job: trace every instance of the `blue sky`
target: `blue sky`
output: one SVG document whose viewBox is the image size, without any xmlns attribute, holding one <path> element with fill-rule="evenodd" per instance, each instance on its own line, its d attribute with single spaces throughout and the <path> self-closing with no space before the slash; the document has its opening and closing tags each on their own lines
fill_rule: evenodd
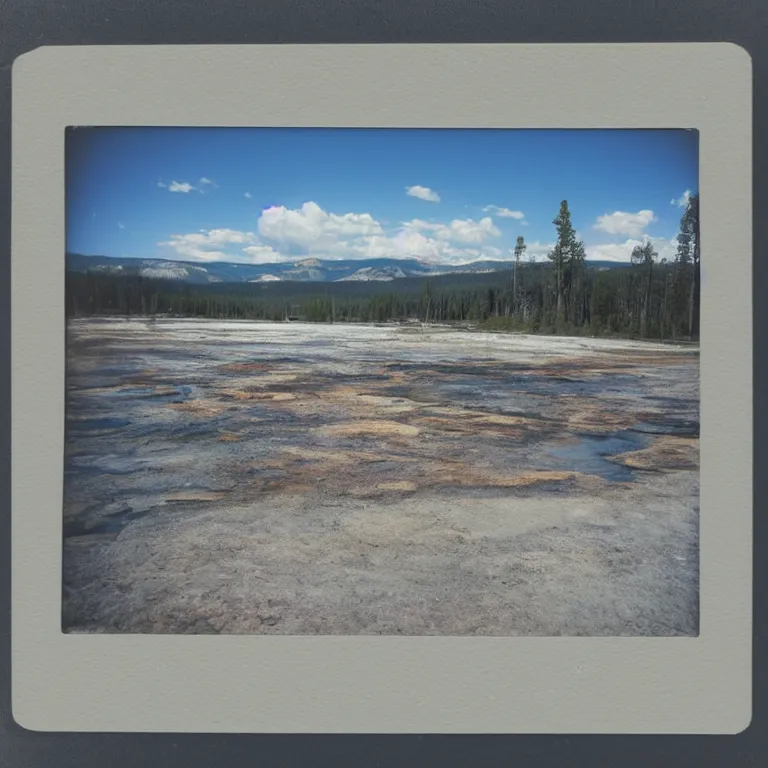
<svg viewBox="0 0 768 768">
<path fill-rule="evenodd" d="M 526 237 L 529 258 L 543 259 L 556 236 L 552 223 L 562 199 L 567 199 L 579 237 L 585 242 L 588 258 L 627 261 L 633 246 L 649 236 L 661 256 L 672 257 L 685 195 L 698 190 L 698 133 L 679 130 L 439 130 L 156 128 L 73 128 L 67 138 L 67 251 L 118 257 L 163 258 L 201 262 L 221 260 L 250 263 L 293 261 L 306 256 L 329 258 L 415 257 L 434 263 L 461 263 L 481 259 L 507 259 L 518 235 Z"/>
</svg>

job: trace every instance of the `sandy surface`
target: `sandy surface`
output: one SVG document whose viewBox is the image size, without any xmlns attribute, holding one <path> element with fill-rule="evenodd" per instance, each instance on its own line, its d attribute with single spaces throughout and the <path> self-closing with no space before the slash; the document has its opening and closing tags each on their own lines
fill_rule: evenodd
<svg viewBox="0 0 768 768">
<path fill-rule="evenodd" d="M 317 634 L 689 635 L 698 633 L 698 349 L 661 344 L 479 333 L 446 329 L 165 320 L 157 321 L 78 320 L 70 324 L 64 527 L 64 627 L 65 631 Z"/>
</svg>

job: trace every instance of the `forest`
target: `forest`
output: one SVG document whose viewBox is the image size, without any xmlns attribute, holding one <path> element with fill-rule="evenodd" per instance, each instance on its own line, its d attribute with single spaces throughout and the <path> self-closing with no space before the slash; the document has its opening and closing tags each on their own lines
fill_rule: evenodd
<svg viewBox="0 0 768 768">
<path fill-rule="evenodd" d="M 379 282 L 332 282 L 219 283 L 195 285 L 175 280 L 161 280 L 132 275 L 118 276 L 95 272 L 67 272 L 66 305 L 68 317 L 93 315 L 154 316 L 162 315 L 230 319 L 284 320 L 298 319 L 310 322 L 339 322 L 378 323 L 416 320 L 426 323 L 468 323 L 487 329 L 573 335 L 614 336 L 668 340 L 698 340 L 699 330 L 700 264 L 699 197 L 692 194 L 681 218 L 674 259 L 659 259 L 649 238 L 633 249 L 630 266 L 605 269 L 589 266 L 583 242 L 577 239 L 567 201 L 563 201 L 553 224 L 558 236 L 546 262 L 528 261 L 524 237 L 518 237 L 510 269 L 484 273 L 461 273 Z"/>
</svg>

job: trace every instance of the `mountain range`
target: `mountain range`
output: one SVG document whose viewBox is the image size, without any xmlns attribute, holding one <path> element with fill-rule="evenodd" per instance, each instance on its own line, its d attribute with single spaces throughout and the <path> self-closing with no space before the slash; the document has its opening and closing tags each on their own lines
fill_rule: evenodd
<svg viewBox="0 0 768 768">
<path fill-rule="evenodd" d="M 479 261 L 461 265 L 432 265 L 413 259 L 380 258 L 357 260 L 326 260 L 307 258 L 291 262 L 268 264 L 245 264 L 225 262 L 201 263 L 152 258 L 144 259 L 111 257 L 95 255 L 67 254 L 67 269 L 75 272 L 120 275 L 138 275 L 148 278 L 178 280 L 194 284 L 246 282 L 339 282 L 343 281 L 372 282 L 390 281 L 407 277 L 423 277 L 462 273 L 474 274 L 510 270 L 514 265 L 509 261 Z M 627 265 L 619 262 L 589 261 L 589 266 L 603 269 Z"/>
</svg>

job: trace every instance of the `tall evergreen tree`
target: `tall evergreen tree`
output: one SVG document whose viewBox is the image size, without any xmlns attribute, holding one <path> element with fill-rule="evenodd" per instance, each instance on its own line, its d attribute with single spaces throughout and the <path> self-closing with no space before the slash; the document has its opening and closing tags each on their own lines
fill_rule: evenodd
<svg viewBox="0 0 768 768">
<path fill-rule="evenodd" d="M 424 285 L 422 297 L 426 307 L 425 312 L 425 318 L 424 322 L 428 323 L 430 319 L 430 311 L 432 307 L 433 295 L 431 280 L 427 280 Z"/>
<path fill-rule="evenodd" d="M 554 263 L 555 270 L 556 309 L 558 322 L 562 322 L 565 318 L 567 313 L 567 304 L 571 299 L 574 277 L 578 278 L 585 258 L 584 244 L 578 241 L 571 220 L 571 216 L 567 200 L 562 200 L 557 217 L 553 220 L 557 233 L 557 240 L 553 250 L 549 255 L 549 259 Z"/>
<path fill-rule="evenodd" d="M 631 253 L 631 260 L 632 264 L 642 267 L 646 273 L 645 289 L 641 313 L 640 326 L 640 335 L 646 338 L 650 311 L 652 278 L 653 265 L 655 260 L 658 255 L 654 248 L 650 239 L 646 239 L 643 245 L 636 246 Z"/>
<path fill-rule="evenodd" d="M 676 266 L 676 298 L 679 304 L 684 303 L 687 307 L 687 332 L 689 337 L 693 337 L 697 318 L 697 299 L 699 287 L 700 271 L 700 237 L 699 214 L 699 197 L 698 193 L 689 198 L 684 212 L 681 218 L 678 239 Z"/>
<path fill-rule="evenodd" d="M 514 313 L 515 315 L 519 314 L 519 298 L 517 284 L 518 286 L 518 273 L 520 269 L 521 260 L 527 248 L 523 236 L 517 236 L 514 252 L 514 274 L 513 297 Z"/>
</svg>

